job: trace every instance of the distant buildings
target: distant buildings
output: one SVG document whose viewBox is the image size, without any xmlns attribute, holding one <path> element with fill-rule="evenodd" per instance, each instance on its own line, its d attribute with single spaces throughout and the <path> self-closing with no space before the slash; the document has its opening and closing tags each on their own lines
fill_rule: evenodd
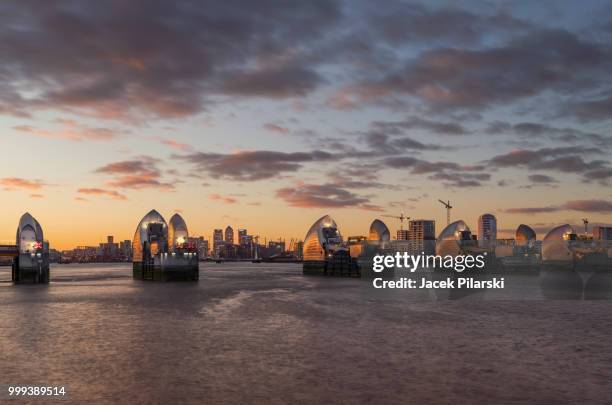
<svg viewBox="0 0 612 405">
<path fill-rule="evenodd" d="M 302 260 L 303 258 L 304 241 L 297 241 L 294 246 L 294 252 L 293 252 L 298 260 Z"/>
<path fill-rule="evenodd" d="M 215 229 L 213 233 L 213 254 L 214 256 L 218 256 L 221 250 L 224 245 L 223 234 L 223 230 L 221 229 Z"/>
<path fill-rule="evenodd" d="M 125 261 L 131 261 L 132 257 L 132 245 L 130 240 L 125 240 L 121 242 L 120 241 L 119 248 L 121 254 L 125 259 Z"/>
<path fill-rule="evenodd" d="M 98 248 L 91 246 L 77 246 L 75 249 L 62 251 L 62 262 L 75 262 L 82 263 L 95 262 L 99 260 L 101 261 L 103 257 L 98 258 Z"/>
<path fill-rule="evenodd" d="M 291 240 L 291 246 L 287 248 L 285 240 L 270 241 L 259 244 L 259 236 L 249 234 L 247 228 L 237 228 L 235 238 L 233 226 L 228 225 L 224 231 L 221 229 L 215 229 L 213 235 L 213 248 L 211 254 L 215 259 L 232 260 L 240 260 L 265 259 L 280 255 L 284 257 L 289 254 L 298 257 L 302 255 L 302 245 L 297 246 L 297 241 Z"/>
<path fill-rule="evenodd" d="M 245 244 L 246 242 L 242 240 L 250 235 L 247 234 L 247 229 L 241 228 L 239 228 L 238 231 L 238 244 L 241 245 Z"/>
<path fill-rule="evenodd" d="M 232 227 L 231 226 L 227 226 L 225 230 L 225 236 L 224 240 L 226 244 L 233 245 L 234 243 L 234 232 Z"/>
<path fill-rule="evenodd" d="M 489 213 L 481 215 L 478 219 L 478 241 L 481 246 L 485 246 L 489 245 L 494 242 L 497 238 L 497 220 L 495 216 Z"/>
<path fill-rule="evenodd" d="M 403 229 L 397 230 L 396 236 L 396 241 L 406 241 L 406 243 L 400 244 L 395 246 L 403 246 L 401 247 L 411 254 L 422 254 L 420 253 L 433 254 L 435 251 L 435 242 L 436 238 L 435 229 L 435 221 L 433 220 L 418 219 L 409 221 L 409 225 L 408 229 Z M 370 233 L 372 233 L 372 229 L 370 229 Z"/>
<path fill-rule="evenodd" d="M 194 246 L 198 253 L 199 257 L 203 259 L 209 257 L 209 242 L 201 236 L 197 237 L 190 237 L 188 238 L 188 242 L 189 244 Z"/>
<path fill-rule="evenodd" d="M 278 241 L 269 241 L 268 246 L 268 248 L 275 252 L 280 253 L 285 251 L 285 242 L 284 240 L 280 240 Z"/>
<path fill-rule="evenodd" d="M 612 227 L 597 226 L 593 228 L 593 238 L 597 240 L 602 240 L 611 241 L 612 239 Z"/>
<path fill-rule="evenodd" d="M 397 229 L 396 238 L 398 240 L 408 240 L 409 236 L 409 230 L 405 230 L 402 229 L 398 230 Z"/>
<path fill-rule="evenodd" d="M 413 220 L 409 221 L 409 228 L 407 238 L 409 242 L 409 251 L 415 254 L 425 253 L 426 254 L 435 254 L 435 242 L 436 238 L 435 231 L 435 220 L 428 220 L 420 219 L 418 220 Z"/>
</svg>

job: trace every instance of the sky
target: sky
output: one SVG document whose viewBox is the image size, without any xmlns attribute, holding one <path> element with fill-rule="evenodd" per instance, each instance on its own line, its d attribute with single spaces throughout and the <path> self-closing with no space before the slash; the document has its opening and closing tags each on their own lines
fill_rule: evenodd
<svg viewBox="0 0 612 405">
<path fill-rule="evenodd" d="M 540 235 L 562 222 L 578 226 L 585 217 L 593 224 L 612 224 L 612 170 L 610 132 L 612 125 L 612 5 L 608 2 L 582 1 L 385 2 L 317 0 L 305 1 L 26 1 L 0 1 L 0 240 L 13 240 L 19 217 L 27 210 L 39 220 L 52 247 L 64 249 L 80 245 L 96 245 L 108 235 L 130 240 L 140 219 L 153 207 L 168 219 L 175 211 L 183 214 L 191 234 L 210 238 L 214 228 L 244 228 L 261 239 L 302 239 L 311 224 L 326 213 L 334 218 L 344 236 L 365 235 L 373 219 L 382 218 L 394 232 L 400 221 L 384 215 L 436 220 L 437 233 L 446 225 L 446 211 L 437 199 L 452 201 L 452 220 L 463 219 L 476 231 L 478 215 L 488 212 L 497 216 L 500 236 L 510 236 L 521 222 L 532 226 Z"/>
</svg>

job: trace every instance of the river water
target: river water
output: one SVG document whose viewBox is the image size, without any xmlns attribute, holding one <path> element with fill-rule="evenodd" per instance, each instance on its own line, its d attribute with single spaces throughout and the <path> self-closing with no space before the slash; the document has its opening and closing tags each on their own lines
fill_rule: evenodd
<svg viewBox="0 0 612 405">
<path fill-rule="evenodd" d="M 70 403 L 332 403 L 605 403 L 612 393 L 612 300 L 545 299 L 536 282 L 517 280 L 500 292 L 471 294 L 451 300 L 426 290 L 374 290 L 370 281 L 302 276 L 300 264 L 203 263 L 198 283 L 157 283 L 131 280 L 131 264 L 54 265 L 49 285 L 11 285 L 9 268 L 0 268 L 0 384 L 65 385 Z"/>
</svg>

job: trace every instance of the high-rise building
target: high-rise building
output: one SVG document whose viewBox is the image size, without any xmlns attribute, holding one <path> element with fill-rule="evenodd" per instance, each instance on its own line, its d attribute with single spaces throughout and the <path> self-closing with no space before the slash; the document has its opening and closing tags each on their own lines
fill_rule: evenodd
<svg viewBox="0 0 612 405">
<path fill-rule="evenodd" d="M 612 241 L 612 227 L 598 226 L 597 226 L 593 228 L 593 238 L 596 240 L 601 240 Z"/>
<path fill-rule="evenodd" d="M 285 246 L 286 248 L 285 242 L 284 240 L 281 240 L 277 241 L 269 241 L 268 244 L 268 248 L 273 251 L 279 253 L 281 253 L 285 251 Z"/>
<path fill-rule="evenodd" d="M 247 236 L 247 229 L 241 228 L 239 228 L 238 231 L 238 244 L 243 245 L 244 243 L 243 239 Z"/>
<path fill-rule="evenodd" d="M 435 220 L 421 220 L 413 220 L 409 221 L 409 228 L 407 238 L 409 242 L 409 249 L 412 254 L 421 254 L 419 253 L 431 254 L 435 253 Z"/>
<path fill-rule="evenodd" d="M 193 245 L 197 251 L 200 258 L 201 259 L 203 259 L 209 256 L 209 242 L 202 236 L 198 236 L 200 237 L 189 237 L 188 241 L 190 245 Z"/>
<path fill-rule="evenodd" d="M 132 257 L 132 241 L 130 240 L 125 240 L 121 242 L 120 243 L 120 252 L 122 259 L 123 260 L 127 261 L 131 261 Z"/>
<path fill-rule="evenodd" d="M 304 242 L 302 241 L 297 241 L 295 245 L 295 253 L 294 253 L 297 259 L 301 260 L 303 258 L 303 254 Z"/>
<path fill-rule="evenodd" d="M 97 254 L 98 260 L 105 261 L 117 261 L 121 259 L 119 256 L 119 248 L 118 244 L 115 244 L 113 236 L 107 236 L 107 243 L 100 243 Z"/>
<path fill-rule="evenodd" d="M 210 248 L 209 247 L 209 241 L 205 239 L 201 238 L 203 239 L 199 248 L 199 255 L 201 258 L 205 258 L 208 257 Z"/>
<path fill-rule="evenodd" d="M 497 238 L 497 221 L 495 216 L 487 213 L 480 216 L 478 220 L 478 239 L 480 244 L 484 246 L 494 242 Z"/>
<path fill-rule="evenodd" d="M 224 239 L 226 244 L 234 245 L 234 232 L 232 227 L 228 225 L 225 230 L 225 237 Z"/>
<path fill-rule="evenodd" d="M 224 245 L 225 244 L 223 238 L 223 230 L 221 229 L 215 229 L 213 235 L 213 252 L 215 256 L 218 256 L 220 251 Z"/>
<path fill-rule="evenodd" d="M 409 234 L 409 230 L 405 230 L 401 229 L 402 230 L 397 230 L 397 235 L 396 239 L 399 240 L 408 240 Z"/>
</svg>

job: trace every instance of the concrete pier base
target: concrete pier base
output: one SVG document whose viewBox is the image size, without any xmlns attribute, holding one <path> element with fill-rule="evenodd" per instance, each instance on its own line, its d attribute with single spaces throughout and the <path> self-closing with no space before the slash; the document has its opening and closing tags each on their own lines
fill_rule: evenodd
<svg viewBox="0 0 612 405">
<path fill-rule="evenodd" d="M 145 264 L 141 262 L 133 262 L 133 278 L 135 279 L 153 281 L 199 281 L 199 266 L 196 264 L 189 264 L 182 266 L 167 266 L 151 264 Z"/>
<path fill-rule="evenodd" d="M 20 261 L 20 257 L 16 257 L 13 262 L 12 267 L 12 281 L 16 284 L 45 284 L 49 282 L 49 265 L 47 260 L 41 259 L 40 261 L 36 260 L 29 260 L 29 258 L 23 259 L 23 257 Z"/>
<path fill-rule="evenodd" d="M 340 255 L 334 255 L 323 261 L 305 261 L 303 264 L 303 275 L 310 275 L 337 276 L 342 277 L 360 277 L 361 275 L 360 269 L 356 260 L 352 258 L 347 254 L 342 254 Z"/>
</svg>

